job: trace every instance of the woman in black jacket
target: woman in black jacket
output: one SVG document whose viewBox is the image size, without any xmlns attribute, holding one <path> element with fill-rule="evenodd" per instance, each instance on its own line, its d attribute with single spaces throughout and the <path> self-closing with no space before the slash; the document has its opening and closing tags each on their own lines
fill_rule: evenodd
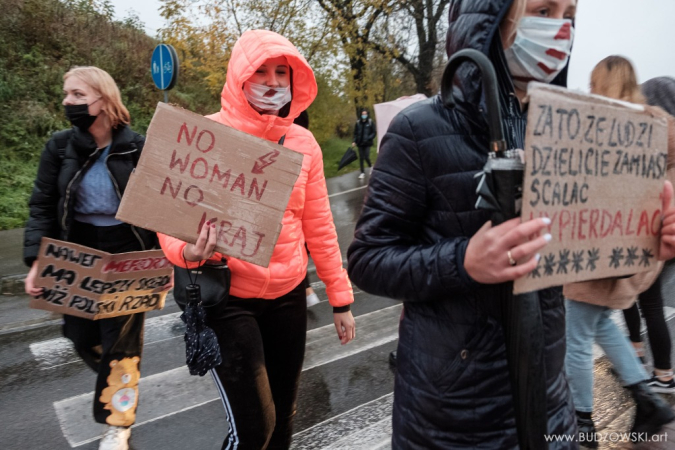
<svg viewBox="0 0 675 450">
<path fill-rule="evenodd" d="M 370 161 L 370 149 L 373 145 L 373 141 L 376 135 L 375 125 L 372 119 L 369 118 L 368 110 L 364 108 L 361 110 L 360 117 L 355 124 L 354 131 L 354 137 L 352 147 L 358 147 L 361 174 L 359 175 L 359 179 L 365 178 L 364 161 L 368 164 L 368 168 L 371 170 L 372 165 Z"/>
<path fill-rule="evenodd" d="M 445 107 L 439 95 L 412 105 L 395 117 L 382 142 L 380 153 L 368 187 L 367 198 L 348 253 L 350 280 L 365 291 L 405 301 L 405 312 L 400 325 L 393 417 L 393 449 L 465 448 L 512 449 L 518 446 L 499 301 L 505 288 L 502 283 L 527 274 L 537 265 L 538 252 L 551 237 L 544 235 L 529 242 L 528 237 L 547 227 L 541 218 L 521 224 L 519 218 L 494 227 L 488 222 L 490 213 L 475 209 L 477 181 L 474 177 L 487 162 L 488 130 L 479 69 L 466 63 L 456 73 L 454 95 L 458 106 L 452 110 Z M 497 72 L 503 121 L 508 148 L 524 148 L 526 115 L 521 106 L 527 82 L 534 79 L 564 86 L 576 4 L 576 0 L 453 0 L 450 7 L 446 47 L 449 56 L 465 48 L 477 49 L 489 57 Z M 564 372 L 565 340 L 564 304 L 560 287 L 539 291 L 545 334 L 545 370 L 547 383 L 548 433 L 573 436 L 577 433 L 574 410 Z M 523 37 L 545 36 L 542 53 L 535 55 L 547 70 L 523 57 Z M 550 42 L 565 58 L 551 61 L 544 52 Z M 549 448 L 577 448 L 577 442 L 552 442 Z M 554 40 L 562 29 L 567 30 L 567 39 Z"/>
<path fill-rule="evenodd" d="M 25 290 L 29 295 L 38 296 L 43 290 L 34 286 L 37 273 L 37 257 L 42 237 L 61 239 L 111 253 L 147 250 L 158 244 L 154 233 L 117 221 L 115 216 L 130 175 L 137 163 L 145 140 L 128 127 L 130 117 L 114 81 L 108 73 L 96 67 L 75 67 L 64 75 L 64 104 L 66 116 L 74 127 L 55 133 L 47 143 L 42 154 L 30 203 L 30 215 L 25 229 L 24 248 L 24 261 L 31 268 L 25 282 Z M 107 379 L 113 366 L 120 364 L 131 381 L 138 382 L 144 318 L 143 313 L 93 321 L 64 314 L 63 334 L 72 341 L 79 356 L 98 374 L 94 402 L 94 417 L 97 422 L 110 425 L 100 444 L 100 450 L 125 450 L 138 403 L 133 389 L 128 389 L 106 402 L 101 399 L 102 392 L 108 385 Z"/>
</svg>

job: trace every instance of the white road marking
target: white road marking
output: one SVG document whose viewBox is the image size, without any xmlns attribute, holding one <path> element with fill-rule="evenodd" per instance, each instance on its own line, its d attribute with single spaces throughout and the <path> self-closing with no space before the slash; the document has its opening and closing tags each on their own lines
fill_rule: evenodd
<svg viewBox="0 0 675 450">
<path fill-rule="evenodd" d="M 164 418 L 182 411 L 191 409 L 220 398 L 211 378 L 191 376 L 185 366 L 142 378 L 139 384 L 139 392 L 142 399 L 137 412 L 137 422 L 134 427 Z M 303 370 L 308 370 L 312 368 L 333 362 L 390 342 L 398 339 L 398 325 L 403 305 L 399 304 L 356 317 L 357 337 L 354 341 L 344 346 L 340 344 L 333 324 L 308 331 L 305 357 Z M 100 424 L 94 423 L 91 417 L 91 405 L 94 393 L 90 392 L 55 402 L 54 406 L 64 435 L 71 447 L 78 447 L 100 438 L 104 429 Z"/>
<path fill-rule="evenodd" d="M 331 194 L 328 195 L 329 198 L 341 195 L 359 190 L 361 190 L 367 188 L 367 186 L 362 186 L 360 187 L 359 187 L 351 189 L 344 191 L 338 192 Z"/>
<path fill-rule="evenodd" d="M 296 450 L 332 449 L 362 450 L 387 447 L 391 437 L 391 418 L 393 403 L 393 393 L 390 393 L 319 423 L 294 435 L 291 449 Z"/>
<path fill-rule="evenodd" d="M 80 361 L 76 353 L 71 341 L 62 337 L 30 344 L 30 349 L 38 363 L 41 370 L 45 370 Z M 178 337 L 182 337 L 184 333 L 184 325 L 180 319 L 181 312 L 177 312 L 147 319 L 145 322 L 144 339 L 144 348 L 154 344 Z"/>
</svg>

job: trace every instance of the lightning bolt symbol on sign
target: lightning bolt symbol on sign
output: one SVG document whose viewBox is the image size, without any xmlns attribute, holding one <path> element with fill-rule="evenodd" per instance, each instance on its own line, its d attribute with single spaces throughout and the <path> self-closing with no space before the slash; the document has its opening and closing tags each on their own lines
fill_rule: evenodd
<svg viewBox="0 0 675 450">
<path fill-rule="evenodd" d="M 280 153 L 281 152 L 277 150 L 273 150 L 257 159 L 252 170 L 252 173 L 257 174 L 263 174 L 263 169 L 269 166 L 275 162 Z"/>
</svg>

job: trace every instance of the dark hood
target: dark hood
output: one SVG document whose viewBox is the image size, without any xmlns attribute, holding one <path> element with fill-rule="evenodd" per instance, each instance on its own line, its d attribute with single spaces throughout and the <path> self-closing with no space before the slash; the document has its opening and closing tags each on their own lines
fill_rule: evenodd
<svg viewBox="0 0 675 450">
<path fill-rule="evenodd" d="M 449 9 L 449 23 L 446 40 L 446 52 L 449 57 L 462 49 L 471 48 L 481 52 L 490 58 L 498 74 L 508 74 L 508 70 L 502 57 L 500 62 L 493 56 L 495 52 L 489 50 L 494 39 L 499 40 L 499 25 L 514 0 L 452 0 Z M 479 69 L 471 64 L 463 64 L 458 70 L 455 79 L 455 85 L 459 90 L 455 89 L 455 94 L 459 102 L 464 101 L 475 105 L 482 102 L 482 80 Z M 567 67 L 556 77 L 551 84 L 566 87 L 569 62 Z"/>
<path fill-rule="evenodd" d="M 648 105 L 658 106 L 664 109 L 671 115 L 675 116 L 675 78 L 667 77 L 657 77 L 644 82 L 641 86 L 642 92 L 645 97 Z"/>
</svg>

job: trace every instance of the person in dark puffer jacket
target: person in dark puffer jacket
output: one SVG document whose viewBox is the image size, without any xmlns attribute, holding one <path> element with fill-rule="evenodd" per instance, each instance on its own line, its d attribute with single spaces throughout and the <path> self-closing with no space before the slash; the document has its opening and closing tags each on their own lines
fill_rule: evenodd
<svg viewBox="0 0 675 450">
<path fill-rule="evenodd" d="M 405 313 L 400 324 L 394 404 L 392 448 L 397 449 L 463 448 L 512 449 L 518 446 L 500 310 L 504 282 L 530 272 L 537 264 L 536 252 L 546 244 L 545 235 L 531 242 L 513 236 L 545 229 L 546 223 L 539 219 L 520 224 L 518 219 L 490 228 L 488 212 L 475 210 L 477 174 L 485 165 L 489 148 L 487 124 L 479 70 L 469 63 L 459 67 L 454 88 L 458 106 L 453 110 L 445 108 L 439 95 L 412 105 L 395 117 L 386 134 L 369 184 L 366 200 L 348 254 L 350 280 L 364 291 L 405 301 Z M 526 116 L 520 105 L 527 79 L 512 77 L 505 50 L 514 42 L 516 26 L 523 16 L 543 15 L 556 20 L 573 19 L 575 0 L 555 0 L 535 11 L 526 0 L 453 0 L 450 5 L 446 50 L 449 56 L 464 48 L 475 48 L 489 57 L 498 73 L 503 121 L 508 148 L 524 148 Z M 548 433 L 574 436 L 577 432 L 574 409 L 564 371 L 565 341 L 565 317 L 561 288 L 539 290 L 545 333 L 545 371 L 547 378 Z M 550 79 L 534 75 L 530 78 L 565 86 L 567 58 Z M 549 449 L 577 448 L 577 442 L 551 442 Z M 512 268 L 507 252 L 519 263 Z"/>
<path fill-rule="evenodd" d="M 25 282 L 26 294 L 40 296 L 42 289 L 35 286 L 39 248 L 43 237 L 55 238 L 111 253 L 120 253 L 152 249 L 159 246 L 156 234 L 116 220 L 115 216 L 130 176 L 138 161 L 144 145 L 144 137 L 129 129 L 130 115 L 123 103 L 114 80 L 107 72 L 95 67 L 75 67 L 64 75 L 64 104 L 66 115 L 74 127 L 55 133 L 47 143 L 41 157 L 29 207 L 29 217 L 24 234 L 24 262 L 31 268 Z M 127 387 L 137 385 L 140 372 L 144 318 L 143 313 L 93 320 L 64 314 L 63 335 L 73 342 L 75 349 L 87 365 L 98 373 L 93 409 L 95 421 L 109 426 L 98 448 L 102 450 L 124 450 L 128 448 L 128 440 L 138 404 L 137 389 L 123 389 L 127 403 L 120 401 L 122 389 L 107 384 L 114 366 L 123 367 L 131 382 Z"/>
<path fill-rule="evenodd" d="M 519 448 L 507 362 L 501 304 L 509 285 L 503 283 L 524 276 L 537 266 L 539 252 L 551 236 L 538 234 L 546 228 L 547 220 L 537 219 L 521 223 L 519 218 L 492 227 L 489 212 L 475 210 L 477 175 L 487 162 L 489 147 L 488 129 L 479 68 L 465 63 L 456 72 L 454 91 L 457 108 L 445 108 L 440 95 L 410 106 L 394 119 L 384 137 L 352 243 L 348 252 L 348 271 L 352 282 L 367 292 L 405 301 L 405 311 L 400 325 L 393 413 L 392 448 L 409 450 L 436 449 L 512 449 Z M 574 30 L 575 0 L 453 0 L 450 5 L 446 50 L 449 56 L 465 48 L 478 49 L 492 61 L 498 78 L 500 108 L 508 148 L 523 148 L 527 115 L 521 106 L 527 83 L 532 80 L 564 86 Z M 565 313 L 561 287 L 538 290 L 544 333 L 544 363 L 541 369 L 546 378 L 547 433 L 557 437 L 547 445 L 550 450 L 578 448 L 574 407 L 564 370 L 565 348 Z M 663 222 L 659 255 L 662 260 L 675 256 L 675 208 L 672 204 L 673 186 L 665 181 L 663 193 Z"/>
</svg>

